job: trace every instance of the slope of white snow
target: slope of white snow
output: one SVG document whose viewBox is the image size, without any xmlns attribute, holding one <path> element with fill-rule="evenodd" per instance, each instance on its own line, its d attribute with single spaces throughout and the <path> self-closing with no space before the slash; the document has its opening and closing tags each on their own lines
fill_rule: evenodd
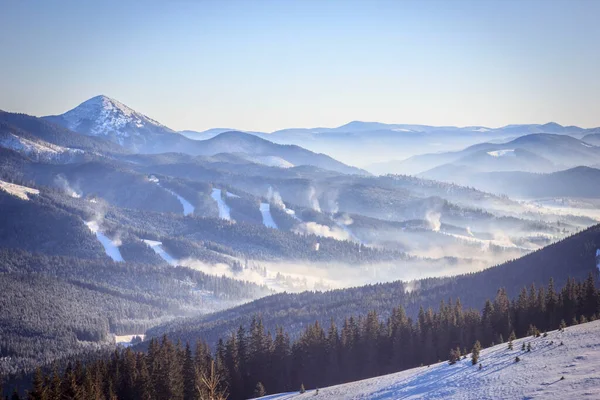
<svg viewBox="0 0 600 400">
<path fill-rule="evenodd" d="M 213 188 L 212 191 L 211 196 L 216 203 L 217 203 L 219 214 L 219 218 L 227 220 L 231 220 L 230 213 L 230 209 L 228 205 L 224 202 L 222 198 L 221 189 Z"/>
<path fill-rule="evenodd" d="M 162 242 L 157 241 L 147 240 L 144 239 L 143 242 L 147 244 L 153 251 L 169 264 L 173 266 L 177 266 L 178 264 L 178 260 L 174 258 L 169 254 L 162 248 Z"/>
<path fill-rule="evenodd" d="M 0 180 L 0 189 L 5 191 L 10 194 L 20 198 L 23 200 L 29 200 L 28 194 L 35 195 L 39 195 L 39 190 L 3 181 Z"/>
<path fill-rule="evenodd" d="M 552 331 L 545 337 L 535 338 L 529 337 L 514 341 L 513 350 L 509 350 L 506 343 L 484 350 L 480 354 L 481 370 L 471 364 L 470 356 L 454 365 L 445 362 L 360 381 L 319 389 L 318 396 L 313 389 L 303 394 L 296 392 L 279 394 L 262 397 L 269 400 L 308 399 L 376 399 L 380 400 L 403 399 L 559 399 L 600 399 L 600 320 L 567 328 L 564 332 Z M 522 342 L 531 343 L 532 352 L 521 351 Z M 514 361 L 518 355 L 520 362 Z"/>
<path fill-rule="evenodd" d="M 514 149 L 507 149 L 503 150 L 500 150 L 487 152 L 487 154 L 493 157 L 498 157 L 515 156 Z"/>
<path fill-rule="evenodd" d="M 123 262 L 124 260 L 120 252 L 117 244 L 112 240 L 100 232 L 98 223 L 95 221 L 89 221 L 85 223 L 88 228 L 95 234 L 98 240 L 103 246 L 107 255 L 116 262 Z"/>
<path fill-rule="evenodd" d="M 73 155 L 83 153 L 83 151 L 78 149 L 72 149 L 52 144 L 41 140 L 34 141 L 8 133 L 0 136 L 0 147 L 8 148 L 27 156 L 37 160 L 50 161 L 58 161 L 56 160 L 68 161 L 73 158 Z"/>
<path fill-rule="evenodd" d="M 183 207 L 183 215 L 186 216 L 194 213 L 195 207 L 189 202 L 186 199 L 179 195 L 175 192 L 169 189 L 165 188 L 164 189 L 166 190 L 177 198 Z"/>
<path fill-rule="evenodd" d="M 596 254 L 596 264 L 599 271 L 600 271 L 600 249 L 597 249 Z"/>
<path fill-rule="evenodd" d="M 262 220 L 264 225 L 269 228 L 278 229 L 278 227 L 272 217 L 270 210 L 270 204 L 268 203 L 261 203 L 260 206 L 260 211 L 262 215 Z"/>
<path fill-rule="evenodd" d="M 148 179 L 148 181 L 155 183 L 164 189 L 177 198 L 183 207 L 183 215 L 186 216 L 194 213 L 195 207 L 189 202 L 186 199 L 179 195 L 177 193 L 170 189 L 166 188 L 160 184 L 159 179 L 154 176 L 155 175 L 151 175 Z"/>
</svg>

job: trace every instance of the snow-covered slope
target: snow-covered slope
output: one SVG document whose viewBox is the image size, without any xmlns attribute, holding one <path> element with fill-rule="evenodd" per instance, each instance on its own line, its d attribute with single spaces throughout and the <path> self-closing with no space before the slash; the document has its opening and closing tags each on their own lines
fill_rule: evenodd
<svg viewBox="0 0 600 400">
<path fill-rule="evenodd" d="M 118 243 L 109 238 L 100 231 L 98 223 L 95 221 L 89 221 L 84 224 L 89 228 L 91 232 L 95 234 L 98 240 L 103 246 L 107 255 L 115 262 L 123 262 L 124 260 L 120 252 Z"/>
<path fill-rule="evenodd" d="M 301 395 L 297 392 L 265 396 L 268 400 L 307 399 L 420 399 L 561 399 L 600 398 L 600 320 L 567 328 L 564 332 L 552 331 L 545 337 L 535 338 L 529 337 L 515 341 L 513 350 L 509 350 L 506 343 L 484 350 L 480 354 L 481 369 L 471 364 L 470 355 L 453 366 L 445 362 L 360 381 L 319 389 L 318 396 L 313 389 Z M 531 344 L 531 352 L 521 350 L 523 342 Z M 520 362 L 514 361 L 518 355 Z"/>
<path fill-rule="evenodd" d="M 268 203 L 261 203 L 259 208 L 262 216 L 263 224 L 265 226 L 269 228 L 278 229 L 278 227 L 272 217 L 270 210 L 270 204 Z"/>
<path fill-rule="evenodd" d="M 106 96 L 101 95 L 92 98 L 84 102 L 77 107 L 63 114 L 62 117 L 67 124 L 67 128 L 78 132 L 85 125 L 88 135 L 97 136 L 113 134 L 119 137 L 125 138 L 133 134 L 132 128 L 154 128 L 169 129 L 159 123 L 119 102 Z"/>
<path fill-rule="evenodd" d="M 11 149 L 36 161 L 49 162 L 67 162 L 74 161 L 77 155 L 83 154 L 83 150 L 67 148 L 49 143 L 42 140 L 35 140 L 24 138 L 8 132 L 0 132 L 0 147 Z"/>
<path fill-rule="evenodd" d="M 39 195 L 39 190 L 3 181 L 0 181 L 0 190 L 5 191 L 10 194 L 20 198 L 23 200 L 29 200 L 29 195 Z"/>
<path fill-rule="evenodd" d="M 177 266 L 178 262 L 178 261 L 165 251 L 162 246 L 162 242 L 144 239 L 143 242 L 149 246 L 153 251 L 169 264 L 173 266 Z"/>
<path fill-rule="evenodd" d="M 222 197 L 222 193 L 221 189 L 213 188 L 212 191 L 211 196 L 216 203 L 217 203 L 219 215 L 219 218 L 227 220 L 231 220 L 230 211 L 230 209 L 228 205 L 223 201 Z"/>
<path fill-rule="evenodd" d="M 171 151 L 177 150 L 181 147 L 194 142 L 177 133 L 156 121 L 107 96 L 100 95 L 90 99 L 61 115 L 43 117 L 49 121 L 61 125 L 73 131 L 90 136 L 102 137 L 134 151 L 144 152 Z"/>
</svg>

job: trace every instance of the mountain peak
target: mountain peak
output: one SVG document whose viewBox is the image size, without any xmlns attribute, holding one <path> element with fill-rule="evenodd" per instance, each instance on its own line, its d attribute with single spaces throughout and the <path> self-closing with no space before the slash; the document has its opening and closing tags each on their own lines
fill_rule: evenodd
<svg viewBox="0 0 600 400">
<path fill-rule="evenodd" d="M 122 145 L 127 141 L 126 139 L 130 137 L 140 136 L 150 131 L 173 132 L 156 121 L 138 112 L 124 104 L 116 100 L 105 95 L 98 95 L 83 102 L 76 107 L 59 116 L 61 124 L 72 130 L 93 136 L 108 136 L 114 141 Z"/>
</svg>

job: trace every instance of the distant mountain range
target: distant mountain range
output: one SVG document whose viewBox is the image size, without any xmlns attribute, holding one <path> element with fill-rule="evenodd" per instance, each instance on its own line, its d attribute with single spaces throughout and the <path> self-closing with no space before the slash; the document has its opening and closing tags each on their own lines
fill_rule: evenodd
<svg viewBox="0 0 600 400">
<path fill-rule="evenodd" d="M 571 136 L 559 134 L 529 134 L 504 143 L 482 143 L 471 146 L 463 150 L 454 152 L 433 153 L 414 156 L 402 161 L 395 161 L 373 165 L 370 169 L 375 172 L 386 172 L 410 174 L 421 174 L 430 178 L 446 180 L 460 168 L 468 167 L 474 172 L 509 171 L 544 172 L 550 172 L 582 165 L 596 165 L 600 160 L 600 148 Z"/>
<path fill-rule="evenodd" d="M 600 128 L 587 129 L 574 126 L 563 126 L 558 123 L 510 125 L 498 128 L 490 128 L 482 126 L 455 127 L 451 126 L 437 126 L 406 124 L 388 124 L 377 122 L 354 121 L 336 128 L 289 128 L 270 133 L 258 132 L 248 132 L 273 142 L 283 144 L 295 144 L 314 151 L 326 153 L 339 160 L 363 167 L 371 172 L 378 173 L 396 172 L 389 165 L 376 163 L 405 159 L 413 155 L 437 152 L 458 151 L 475 144 L 484 142 L 499 143 L 506 142 L 525 135 L 545 133 L 570 136 L 579 138 L 600 132 Z M 194 139 L 202 139 L 214 136 L 220 129 L 211 130 L 201 132 L 185 131 L 185 135 Z"/>
<path fill-rule="evenodd" d="M 236 153 L 251 162 L 276 166 L 288 166 L 310 165 L 338 172 L 352 174 L 368 174 L 364 171 L 344 164 L 324 154 L 317 154 L 296 146 L 284 146 L 270 142 L 253 134 L 241 132 L 233 132 L 226 129 L 215 129 L 205 134 L 196 135 L 192 132 L 179 133 L 115 100 L 105 96 L 96 96 L 84 102 L 75 108 L 61 115 L 42 117 L 36 124 L 51 123 L 64 127 L 66 132 L 76 132 L 92 138 L 99 138 L 116 144 L 115 151 L 120 147 L 126 151 L 137 153 L 156 153 L 177 152 L 186 154 L 211 156 L 222 153 Z M 186 136 L 191 136 L 201 140 L 193 140 Z"/>
</svg>

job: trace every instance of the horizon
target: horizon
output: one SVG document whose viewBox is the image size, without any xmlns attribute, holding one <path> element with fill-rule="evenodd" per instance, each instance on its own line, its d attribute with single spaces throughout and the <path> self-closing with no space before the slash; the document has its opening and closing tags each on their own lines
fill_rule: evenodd
<svg viewBox="0 0 600 400">
<path fill-rule="evenodd" d="M 532 126 L 537 125 L 542 126 L 552 124 L 556 124 L 565 127 L 576 127 L 584 129 L 592 129 L 599 128 L 600 126 L 592 126 L 570 125 L 560 123 L 555 121 L 522 123 L 507 123 L 503 125 L 496 126 L 476 125 L 450 125 L 446 124 L 438 125 L 423 123 L 371 121 L 359 120 L 355 119 L 338 125 L 330 126 L 292 126 L 284 127 L 271 131 L 260 131 L 236 127 L 232 127 L 216 126 L 202 130 L 188 129 L 174 129 L 175 132 L 196 132 L 200 133 L 212 130 L 221 129 L 229 129 L 232 131 L 237 131 L 250 133 L 254 132 L 268 134 L 291 129 L 303 129 L 307 130 L 314 129 L 336 129 L 353 123 L 378 124 L 389 125 L 426 126 L 438 128 L 467 128 L 472 127 L 479 128 L 500 129 L 515 126 Z M 38 117 L 61 115 L 78 107 L 84 103 L 95 98 L 103 97 L 115 101 L 160 123 L 168 128 L 172 128 L 155 117 L 137 109 L 125 103 L 114 97 L 103 94 L 98 94 L 83 101 L 65 111 L 44 115 L 35 115 L 24 111 L 0 109 L 2 111 L 16 113 L 22 113 Z"/>
<path fill-rule="evenodd" d="M 495 128 L 511 124 L 527 124 L 553 120 L 564 126 L 600 127 L 600 115 L 592 111 L 600 108 L 600 82 L 594 68 L 600 61 L 600 54 L 592 50 L 600 40 L 600 28 L 593 18 L 600 13 L 600 2 L 582 1 L 455 1 L 297 2 L 264 1 L 251 2 L 233 1 L 222 2 L 174 3 L 147 2 L 142 9 L 134 2 L 73 3 L 69 2 L 13 2 L 0 17 L 1 49 L 7 61 L 1 65 L 0 109 L 38 115 L 61 114 L 100 92 L 110 93 L 115 99 L 177 131 L 187 130 L 202 131 L 223 125 L 250 131 L 269 132 L 292 127 L 338 127 L 346 121 L 410 121 L 414 124 L 436 126 L 481 126 Z"/>
</svg>

